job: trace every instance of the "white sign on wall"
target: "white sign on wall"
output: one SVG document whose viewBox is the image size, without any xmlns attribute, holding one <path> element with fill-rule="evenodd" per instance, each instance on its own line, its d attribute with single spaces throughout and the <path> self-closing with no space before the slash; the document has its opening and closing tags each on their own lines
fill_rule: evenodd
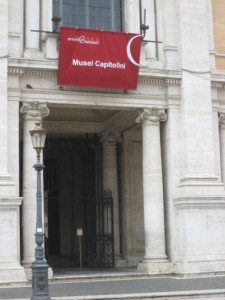
<svg viewBox="0 0 225 300">
<path fill-rule="evenodd" d="M 83 229 L 81 228 L 77 228 L 77 236 L 83 236 Z"/>
</svg>

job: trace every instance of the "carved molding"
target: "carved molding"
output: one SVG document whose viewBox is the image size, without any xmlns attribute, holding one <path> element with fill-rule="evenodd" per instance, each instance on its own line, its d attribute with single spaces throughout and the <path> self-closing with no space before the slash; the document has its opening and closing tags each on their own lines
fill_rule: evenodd
<svg viewBox="0 0 225 300">
<path fill-rule="evenodd" d="M 47 104 L 41 104 L 37 102 L 32 102 L 30 103 L 23 103 L 23 105 L 20 110 L 21 113 L 35 118 L 37 117 L 41 117 L 42 119 L 49 115 L 49 110 L 47 106 Z"/>
<path fill-rule="evenodd" d="M 221 208 L 225 209 L 225 201 L 224 197 L 215 197 L 211 196 L 205 197 L 197 196 L 199 197 L 185 197 L 174 199 L 174 203 L 177 209 L 202 209 Z M 213 218 L 217 218 L 216 216 Z"/>
<path fill-rule="evenodd" d="M 177 85 L 177 86 L 181 85 L 181 81 L 180 79 L 170 78 L 166 79 L 156 78 L 151 78 L 139 77 L 138 81 L 140 84 L 153 85 Z"/>
<path fill-rule="evenodd" d="M 113 131 L 107 131 L 102 133 L 102 135 L 101 140 L 104 145 L 112 145 L 118 143 L 122 141 L 120 132 L 112 130 Z"/>
<path fill-rule="evenodd" d="M 139 80 L 137 81 L 141 84 L 145 84 L 148 85 L 152 84 L 156 85 L 154 84 L 160 85 L 164 85 L 165 83 L 163 79 L 148 78 L 141 77 L 137 79 Z"/>
<path fill-rule="evenodd" d="M 175 79 L 169 78 L 164 80 L 165 84 L 170 85 L 181 85 L 181 80 L 179 79 Z"/>
<path fill-rule="evenodd" d="M 56 70 L 31 70 L 19 67 L 13 67 L 9 66 L 8 69 L 8 74 L 15 75 L 17 75 L 25 77 L 39 77 L 52 78 L 56 78 L 58 73 L 58 71 Z M 181 83 L 181 79 L 173 78 L 150 78 L 143 76 L 139 76 L 138 80 L 139 84 L 150 85 L 178 85 L 178 87 Z M 47 69 L 48 65 L 46 68 Z"/>
<path fill-rule="evenodd" d="M 13 68 L 9 67 L 8 70 L 8 74 L 13 75 L 19 75 L 19 76 L 24 74 L 25 70 L 26 69 L 20 68 Z"/>
<path fill-rule="evenodd" d="M 156 125 L 158 125 L 160 121 L 165 121 L 167 120 L 167 116 L 164 110 L 165 109 L 161 109 L 154 107 L 152 108 L 144 108 L 140 110 L 139 109 L 139 114 L 135 121 L 138 123 L 144 123 L 145 121 L 149 121 Z"/>
<path fill-rule="evenodd" d="M 36 70 L 34 71 L 26 70 L 23 75 L 25 77 L 40 77 L 53 78 L 57 77 L 57 71 L 48 71 Z"/>
<path fill-rule="evenodd" d="M 214 88 L 218 88 L 223 89 L 225 87 L 224 83 L 218 82 L 211 82 L 211 87 Z"/>
<path fill-rule="evenodd" d="M 11 75 L 17 75 L 27 77 L 39 77 L 52 78 L 56 78 L 58 72 L 54 70 L 27 70 L 23 68 L 11 67 L 9 67 L 8 70 L 8 74 Z"/>
</svg>

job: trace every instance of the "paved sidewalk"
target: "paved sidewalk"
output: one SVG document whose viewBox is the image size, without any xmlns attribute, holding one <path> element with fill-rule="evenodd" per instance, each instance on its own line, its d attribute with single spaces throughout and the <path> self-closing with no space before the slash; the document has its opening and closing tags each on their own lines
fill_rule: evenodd
<svg viewBox="0 0 225 300">
<path fill-rule="evenodd" d="M 208 293 L 211 299 L 225 299 L 225 276 L 214 276 L 216 277 L 192 278 L 179 278 L 171 277 L 149 278 L 129 278 L 131 279 L 124 278 L 116 279 L 110 278 L 102 280 L 98 280 L 94 279 L 90 280 L 83 280 L 72 282 L 54 282 L 49 284 L 49 294 L 54 299 L 157 299 L 157 295 L 165 295 L 165 298 L 159 298 L 162 299 L 173 299 L 168 296 L 171 296 L 171 292 L 175 293 L 179 299 L 184 299 L 183 296 L 194 295 L 190 297 L 186 297 L 185 299 L 196 299 L 201 290 L 206 294 Z M 30 299 L 32 291 L 30 284 L 29 286 L 13 287 L 0 287 L 0 299 Z M 212 296 L 218 294 L 216 298 Z M 206 297 L 201 299 L 209 299 Z"/>
</svg>

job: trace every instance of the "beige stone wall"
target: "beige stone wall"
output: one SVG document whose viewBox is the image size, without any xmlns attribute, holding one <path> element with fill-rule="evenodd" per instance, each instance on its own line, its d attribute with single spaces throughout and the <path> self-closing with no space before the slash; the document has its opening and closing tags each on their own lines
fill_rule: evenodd
<svg viewBox="0 0 225 300">
<path fill-rule="evenodd" d="M 217 53 L 216 60 L 216 68 L 220 70 L 225 70 L 225 1 L 223 0 L 212 0 L 213 8 L 213 19 L 214 33 L 214 37 L 215 49 Z"/>
</svg>

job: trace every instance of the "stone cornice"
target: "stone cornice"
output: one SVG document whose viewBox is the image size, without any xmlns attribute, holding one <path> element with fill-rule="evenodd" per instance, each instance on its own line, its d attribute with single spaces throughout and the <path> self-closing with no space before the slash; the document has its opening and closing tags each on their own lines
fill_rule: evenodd
<svg viewBox="0 0 225 300">
<path fill-rule="evenodd" d="M 193 209 L 202 209 L 219 208 L 225 208 L 225 197 L 211 196 L 198 196 L 194 197 L 183 197 L 175 199 L 174 198 L 174 203 L 177 209 L 188 209 L 186 208 Z"/>
<path fill-rule="evenodd" d="M 32 67 L 28 65 L 28 61 L 26 64 L 9 65 L 8 68 L 8 74 L 11 75 L 16 75 L 24 77 L 35 77 L 56 78 L 58 73 L 57 68 L 58 70 L 58 65 L 48 65 L 48 61 L 46 61 L 46 65 L 41 64 L 41 65 L 32 66 Z M 148 68 L 148 71 L 142 72 L 141 68 L 140 70 L 138 80 L 139 85 L 140 84 L 147 85 L 163 85 L 165 86 L 170 85 L 174 85 L 178 86 L 181 84 L 181 80 L 180 75 L 164 72 L 162 70 L 158 70 L 158 74 L 156 71 L 152 72 L 152 70 Z"/>
<path fill-rule="evenodd" d="M 95 92 L 77 91 L 63 91 L 51 89 L 50 90 L 38 89 L 21 89 L 21 102 L 37 102 L 43 103 L 62 104 L 80 107 L 86 106 L 103 108 L 104 107 L 113 107 L 114 110 L 122 108 L 120 107 L 126 108 L 125 107 L 134 109 L 137 108 L 157 106 L 167 108 L 167 100 L 165 95 L 161 95 L 157 96 L 153 94 L 148 94 L 140 95 L 137 90 L 136 93 L 129 93 L 125 94 L 119 93 L 117 94 L 108 92 L 104 92 L 104 98 L 102 92 Z"/>
<path fill-rule="evenodd" d="M 16 75 L 24 77 L 35 77 L 44 78 L 42 77 L 49 78 L 56 78 L 58 73 L 57 71 L 51 70 L 28 70 L 20 68 L 9 67 L 8 70 L 8 74 L 11 75 Z M 179 86 L 181 84 L 181 80 L 180 79 L 172 78 L 150 78 L 146 75 L 145 77 L 141 76 L 137 79 L 139 84 L 148 85 L 175 85 Z"/>
<path fill-rule="evenodd" d="M 10 207 L 13 206 L 17 207 L 17 206 L 21 205 L 23 198 L 21 197 L 11 197 L 7 198 L 3 197 L 4 198 L 0 198 L 0 206 Z"/>
</svg>

